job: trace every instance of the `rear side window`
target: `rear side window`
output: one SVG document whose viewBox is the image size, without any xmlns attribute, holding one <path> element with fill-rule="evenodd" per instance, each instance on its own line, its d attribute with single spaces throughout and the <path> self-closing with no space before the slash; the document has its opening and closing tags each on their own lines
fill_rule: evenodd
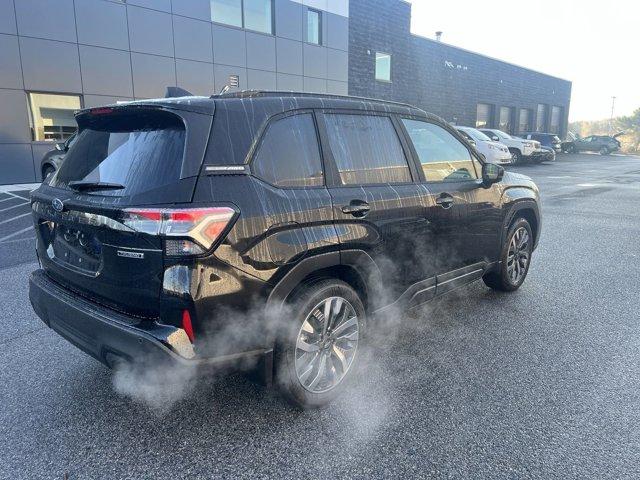
<svg viewBox="0 0 640 480">
<path fill-rule="evenodd" d="M 312 114 L 300 114 L 295 116 L 285 117 L 270 124 L 252 164 L 253 173 L 264 180 L 278 187 L 310 187 L 323 185 L 324 181 L 322 165 L 314 122 Z"/>
<path fill-rule="evenodd" d="M 432 182 L 460 181 L 478 179 L 472 156 L 466 146 L 450 133 L 438 125 L 422 121 L 403 119 L 403 123 L 417 152 L 426 180 Z"/>
<path fill-rule="evenodd" d="M 176 182 L 180 179 L 185 146 L 185 126 L 179 118 L 171 114 L 156 112 L 152 114 L 126 115 L 110 115 L 106 118 L 93 121 L 78 134 L 58 172 L 52 181 L 52 186 L 66 188 L 72 182 L 92 183 L 96 182 L 116 184 L 123 188 L 109 190 L 92 189 L 91 193 L 108 196 L 123 196 L 136 195 L 166 186 Z"/>
<path fill-rule="evenodd" d="M 326 114 L 325 116 L 330 146 L 343 185 L 401 183 L 412 181 L 411 175 L 405 155 L 390 117 L 341 114 Z"/>
</svg>

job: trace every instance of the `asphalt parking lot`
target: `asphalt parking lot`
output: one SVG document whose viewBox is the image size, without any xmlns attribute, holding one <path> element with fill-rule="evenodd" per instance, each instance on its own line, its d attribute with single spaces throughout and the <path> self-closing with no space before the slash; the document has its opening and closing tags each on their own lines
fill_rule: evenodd
<svg viewBox="0 0 640 480">
<path fill-rule="evenodd" d="M 534 178 L 542 190 L 544 221 L 543 236 L 524 287 L 516 294 L 497 294 L 478 283 L 427 307 L 417 318 L 403 318 L 395 337 L 377 341 L 367 369 L 359 373 L 357 387 L 329 409 L 301 413 L 241 375 L 189 382 L 187 394 L 154 399 L 155 392 L 147 392 L 147 403 L 115 391 L 112 373 L 43 326 L 32 311 L 27 298 L 27 276 L 36 266 L 25 191 L 0 196 L 0 385 L 0 478 L 222 478 L 558 478 L 640 478 L 640 158 L 619 156 L 563 155 L 553 164 L 512 168 Z"/>
</svg>

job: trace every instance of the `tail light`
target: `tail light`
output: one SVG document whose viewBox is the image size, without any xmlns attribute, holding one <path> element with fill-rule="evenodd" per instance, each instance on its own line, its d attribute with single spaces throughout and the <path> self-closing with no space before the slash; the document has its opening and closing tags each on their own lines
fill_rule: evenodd
<svg viewBox="0 0 640 480">
<path fill-rule="evenodd" d="M 135 231 L 148 234 L 161 236 L 166 239 L 165 243 L 166 253 L 171 256 L 198 255 L 210 250 L 230 224 L 236 214 L 234 209 L 227 207 L 216 207 L 212 208 L 172 209 L 126 209 L 123 216 L 122 223 Z"/>
<path fill-rule="evenodd" d="M 194 341 L 195 337 L 191 320 L 190 314 L 188 310 L 184 310 L 182 316 L 182 327 L 192 344 Z"/>
</svg>

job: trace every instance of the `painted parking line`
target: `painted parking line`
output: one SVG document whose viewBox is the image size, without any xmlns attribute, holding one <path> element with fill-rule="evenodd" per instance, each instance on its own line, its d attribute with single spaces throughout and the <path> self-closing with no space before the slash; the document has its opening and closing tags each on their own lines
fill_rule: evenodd
<svg viewBox="0 0 640 480">
<path fill-rule="evenodd" d="M 31 201 L 30 200 L 27 196 L 26 198 L 23 196 L 19 195 L 12 192 L 3 192 L 6 194 L 12 196 L 12 197 L 21 199 L 27 202 Z"/>
<path fill-rule="evenodd" d="M 20 204 L 15 205 L 2 209 L 0 209 L 0 213 L 3 212 L 20 207 L 26 206 L 29 205 L 29 202 L 25 202 Z"/>
<path fill-rule="evenodd" d="M 33 213 L 29 212 L 24 214 L 23 214 L 10 218 L 9 219 L 0 221 L 0 225 L 3 224 L 19 219 L 24 217 L 29 216 Z"/>
<path fill-rule="evenodd" d="M 1 238 L 0 239 L 0 243 L 27 232 L 33 230 L 33 225 L 28 227 L 12 233 Z M 22 239 L 25 240 L 27 239 Z"/>
</svg>

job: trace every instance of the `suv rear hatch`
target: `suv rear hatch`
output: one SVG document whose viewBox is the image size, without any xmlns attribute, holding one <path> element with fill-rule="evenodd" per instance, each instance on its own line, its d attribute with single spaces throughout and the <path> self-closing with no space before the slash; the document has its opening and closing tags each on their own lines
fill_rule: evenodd
<svg viewBox="0 0 640 480">
<path fill-rule="evenodd" d="M 77 114 L 79 134 L 58 172 L 32 194 L 32 207 L 36 231 L 38 254 L 42 267 L 52 279 L 81 295 L 120 311 L 137 316 L 156 318 L 159 314 L 158 301 L 162 287 L 164 263 L 163 240 L 154 229 L 145 228 L 145 216 L 131 215 L 131 209 L 140 212 L 147 208 L 167 208 L 190 202 L 203 158 L 213 115 L 169 108 L 156 104 L 129 104 L 124 106 L 110 107 L 82 111 Z"/>
</svg>

